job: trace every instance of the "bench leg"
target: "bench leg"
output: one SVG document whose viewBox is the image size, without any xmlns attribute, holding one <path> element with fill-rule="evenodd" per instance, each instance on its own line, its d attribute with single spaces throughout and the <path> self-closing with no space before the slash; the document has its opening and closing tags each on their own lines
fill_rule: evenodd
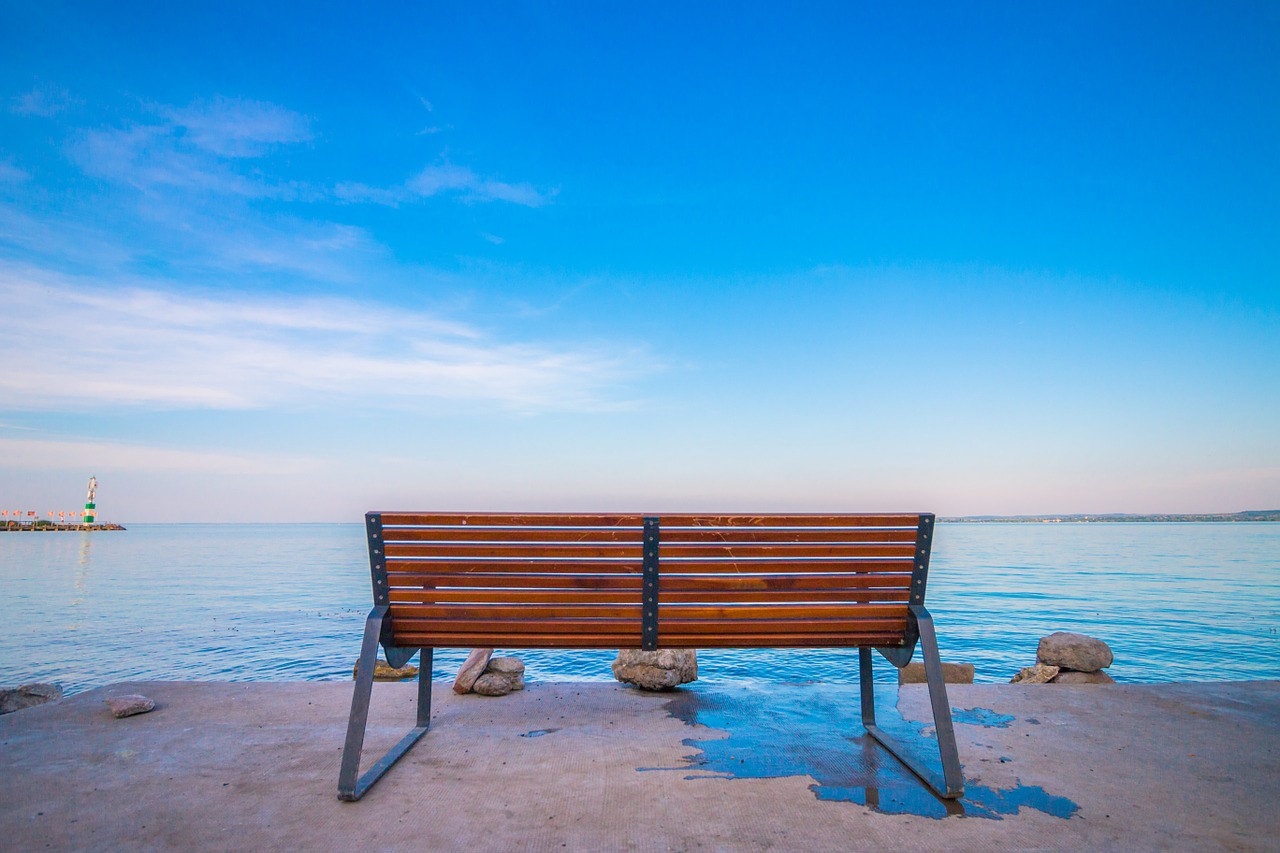
<svg viewBox="0 0 1280 853">
<path fill-rule="evenodd" d="M 914 605 L 911 609 L 917 620 L 928 688 L 943 771 L 943 777 L 940 781 L 920 760 L 876 725 L 874 705 L 871 648 L 859 648 L 861 707 L 864 727 L 871 736 L 918 776 L 937 794 L 946 799 L 955 799 L 963 796 L 963 780 L 951 714 L 945 688 L 935 634 L 931 617 L 922 606 Z"/>
<path fill-rule="evenodd" d="M 430 720 L 430 698 L 433 650 L 423 648 L 420 663 L 416 721 L 417 725 L 362 776 L 357 779 L 365 733 L 382 624 L 389 609 L 384 605 L 378 605 L 369 614 L 365 628 L 339 776 L 338 799 L 346 801 L 359 800 L 368 790 L 428 729 Z"/>
</svg>

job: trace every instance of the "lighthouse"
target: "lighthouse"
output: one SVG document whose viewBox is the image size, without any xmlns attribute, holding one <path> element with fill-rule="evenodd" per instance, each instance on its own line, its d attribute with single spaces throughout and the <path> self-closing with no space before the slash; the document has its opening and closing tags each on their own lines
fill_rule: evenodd
<svg viewBox="0 0 1280 853">
<path fill-rule="evenodd" d="M 96 492 L 97 484 L 96 477 L 90 476 L 88 483 L 87 499 L 85 505 L 84 524 L 94 524 L 96 516 Z"/>
</svg>

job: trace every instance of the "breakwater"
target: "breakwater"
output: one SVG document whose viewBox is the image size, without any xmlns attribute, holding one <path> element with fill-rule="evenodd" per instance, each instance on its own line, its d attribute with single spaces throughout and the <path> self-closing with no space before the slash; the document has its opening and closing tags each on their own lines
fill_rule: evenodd
<svg viewBox="0 0 1280 853">
<path fill-rule="evenodd" d="M 79 531 L 87 532 L 98 531 L 121 531 L 127 529 L 121 525 L 110 523 L 99 523 L 87 524 L 47 522 L 42 521 L 32 522 L 17 522 L 9 521 L 0 526 L 0 532 L 56 532 Z"/>
</svg>

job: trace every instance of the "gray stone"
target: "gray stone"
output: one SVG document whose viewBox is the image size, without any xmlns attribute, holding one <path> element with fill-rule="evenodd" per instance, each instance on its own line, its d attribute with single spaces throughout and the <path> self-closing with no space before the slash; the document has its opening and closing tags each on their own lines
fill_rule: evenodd
<svg viewBox="0 0 1280 853">
<path fill-rule="evenodd" d="M 523 676 L 525 668 L 521 660 L 515 657 L 497 657 L 489 660 L 485 672 L 479 676 L 471 687 L 471 691 L 485 696 L 499 696 L 524 689 L 525 685 Z"/>
<path fill-rule="evenodd" d="M 155 702 L 142 694 L 128 694 L 106 698 L 105 702 L 115 718 L 121 718 L 149 712 L 155 708 Z"/>
<path fill-rule="evenodd" d="M 1105 672 L 1101 671 L 1091 672 L 1084 672 L 1063 670 L 1050 682 L 1056 684 L 1115 684 L 1115 680 Z"/>
<path fill-rule="evenodd" d="M 487 665 L 486 672 L 508 675 L 516 675 L 523 676 L 525 669 L 523 662 L 518 657 L 495 657 L 490 660 Z"/>
<path fill-rule="evenodd" d="M 1030 667 L 1023 668 L 1009 683 L 1014 684 L 1046 684 L 1059 674 L 1060 667 L 1042 664 L 1037 664 Z"/>
<path fill-rule="evenodd" d="M 1110 666 L 1113 661 L 1113 653 L 1106 643 L 1098 639 L 1077 633 L 1065 632 L 1056 632 L 1040 639 L 1037 652 L 1037 662 L 1043 664 L 1081 672 L 1094 672 Z"/>
<path fill-rule="evenodd" d="M 471 691 L 476 681 L 484 672 L 488 665 L 494 649 L 490 648 L 475 648 L 469 655 L 460 668 L 452 688 L 455 693 L 464 694 Z"/>
<path fill-rule="evenodd" d="M 10 713 L 61 699 L 63 695 L 62 687 L 55 683 L 30 683 L 16 688 L 0 690 L 0 714 Z"/>
<path fill-rule="evenodd" d="M 697 680 L 697 668 L 696 649 L 665 649 L 650 651 L 626 649 L 620 651 L 611 668 L 617 680 L 650 690 L 666 690 L 681 684 Z"/>
<path fill-rule="evenodd" d="M 974 684 L 975 667 L 971 664 L 942 662 L 943 683 L 954 684 Z M 923 661 L 911 662 L 905 667 L 898 670 L 898 684 L 923 684 L 927 682 Z"/>
</svg>

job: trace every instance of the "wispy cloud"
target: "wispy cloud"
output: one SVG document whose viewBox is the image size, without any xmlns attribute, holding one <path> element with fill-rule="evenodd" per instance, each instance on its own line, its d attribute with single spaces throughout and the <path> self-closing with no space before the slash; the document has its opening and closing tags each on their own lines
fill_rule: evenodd
<svg viewBox="0 0 1280 853">
<path fill-rule="evenodd" d="M 156 121 L 135 122 L 124 127 L 98 129 L 85 133 L 75 153 L 83 169 L 91 175 L 146 191 L 175 190 L 179 192 L 293 199 L 317 198 L 323 195 L 295 182 L 273 179 L 256 170 L 247 175 L 237 169 L 235 161 L 261 157 L 278 146 L 303 142 L 312 138 L 307 117 L 269 103 L 222 98 L 217 98 L 181 108 L 156 107 Z"/>
<path fill-rule="evenodd" d="M 52 117 L 75 105 L 77 101 L 66 88 L 47 83 L 42 83 L 31 90 L 13 99 L 10 106 L 11 111 L 19 115 L 46 117 Z"/>
<path fill-rule="evenodd" d="M 0 319 L 0 394 L 10 409 L 98 410 L 107 407 L 206 409 L 251 409 L 275 406 L 308 407 L 320 400 L 328 407 L 344 400 L 389 407 L 438 408 L 441 401 L 478 401 L 520 409 L 595 409 L 610 406 L 611 387 L 653 366 L 643 353 L 494 340 L 477 329 L 418 312 L 332 299 L 274 299 L 226 293 L 204 296 L 183 295 L 144 284 L 101 287 L 82 280 L 29 269 L 0 266 L 0 303 L 7 307 Z"/>
<path fill-rule="evenodd" d="M 157 447 L 110 441 L 0 438 L 0 455 L 8 469 L 26 469 L 49 472 L 52 459 L 57 461 L 52 467 L 61 470 L 126 471 L 133 475 L 144 472 L 182 472 L 261 476 L 265 474 L 278 476 L 302 474 L 319 466 L 317 460 L 274 453 L 260 453 L 205 451 Z"/>
<path fill-rule="evenodd" d="M 31 176 L 26 171 L 15 165 L 10 160 L 0 159 L 0 184 L 9 183 L 20 183 L 28 180 Z"/>
<path fill-rule="evenodd" d="M 549 204 L 556 191 L 542 191 L 528 183 L 511 183 L 480 175 L 470 168 L 451 164 L 440 164 L 425 168 L 401 185 L 380 187 L 354 182 L 343 182 L 336 185 L 334 191 L 336 197 L 345 202 L 366 202 L 394 207 L 432 197 L 452 197 L 467 203 L 500 201 L 530 207 L 539 207 Z"/>
</svg>

